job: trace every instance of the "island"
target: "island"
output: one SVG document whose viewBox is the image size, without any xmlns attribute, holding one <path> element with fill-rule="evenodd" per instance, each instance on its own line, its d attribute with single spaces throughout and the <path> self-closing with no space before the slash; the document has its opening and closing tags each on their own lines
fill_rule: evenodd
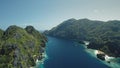
<svg viewBox="0 0 120 68">
<path fill-rule="evenodd" d="M 96 50 L 98 51 L 96 55 L 99 59 L 104 60 L 105 60 L 106 56 L 107 58 L 110 57 L 116 57 L 114 58 L 120 57 L 120 21 L 116 20 L 106 21 L 107 22 L 95 20 L 91 20 L 84 18 L 86 19 L 79 19 L 77 20 L 73 18 L 71 19 L 67 20 L 63 22 L 57 26 L 53 28 L 50 30 L 46 30 L 44 33 L 44 34 L 56 37 L 67 39 L 71 39 L 78 42 L 84 44 L 82 43 L 86 43 L 83 41 L 89 41 L 89 45 L 87 42 L 87 48 Z"/>
<path fill-rule="evenodd" d="M 45 43 L 47 42 L 47 38 L 41 33 L 38 31 L 32 26 L 27 26 L 26 28 L 22 28 L 18 26 L 14 25 L 9 26 L 6 30 L 4 30 L 0 29 L 0 68 L 31 68 L 35 67 L 36 63 L 36 61 L 38 61 L 39 59 L 39 61 L 43 59 L 44 57 L 42 56 L 45 50 L 44 51 L 45 47 Z"/>
</svg>

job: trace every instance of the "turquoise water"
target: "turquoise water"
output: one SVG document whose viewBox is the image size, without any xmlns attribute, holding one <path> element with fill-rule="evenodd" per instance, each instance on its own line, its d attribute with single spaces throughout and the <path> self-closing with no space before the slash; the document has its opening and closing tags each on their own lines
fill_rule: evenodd
<svg viewBox="0 0 120 68">
<path fill-rule="evenodd" d="M 47 58 L 44 62 L 44 64 L 40 64 L 39 67 L 40 68 L 109 68 L 108 66 L 104 64 L 100 61 L 89 54 L 88 54 L 83 46 L 76 43 L 74 41 L 61 39 L 59 38 L 49 37 L 48 35 L 48 42 L 46 48 L 46 54 L 47 52 L 48 60 Z"/>
</svg>

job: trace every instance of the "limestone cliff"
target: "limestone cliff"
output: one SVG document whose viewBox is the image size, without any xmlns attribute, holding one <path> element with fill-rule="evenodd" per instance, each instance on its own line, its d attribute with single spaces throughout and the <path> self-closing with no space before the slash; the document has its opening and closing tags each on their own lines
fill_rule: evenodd
<svg viewBox="0 0 120 68">
<path fill-rule="evenodd" d="M 10 26 L 5 30 L 6 31 L 0 30 L 0 68 L 28 68 L 32 66 L 36 66 L 35 65 L 36 58 L 37 59 L 41 60 L 43 58 L 42 55 L 43 51 L 44 53 L 45 44 L 47 41 L 46 37 L 37 31 L 34 27 L 30 26 L 27 26 L 25 29 L 14 25 Z"/>
</svg>

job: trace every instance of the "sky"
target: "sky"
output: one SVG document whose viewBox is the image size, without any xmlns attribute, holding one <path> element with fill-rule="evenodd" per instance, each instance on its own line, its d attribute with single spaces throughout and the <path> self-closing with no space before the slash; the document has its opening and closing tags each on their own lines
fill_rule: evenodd
<svg viewBox="0 0 120 68">
<path fill-rule="evenodd" d="M 12 25 L 17 25 L 23 27 L 28 26 L 26 25 L 31 25 L 35 27 L 36 29 L 41 30 L 48 30 L 57 25 L 68 19 L 73 18 L 78 19 L 87 18 L 93 20 L 99 20 L 103 21 L 114 20 L 120 20 L 120 0 L 0 0 L 0 28 L 5 29 L 9 26 Z"/>
</svg>

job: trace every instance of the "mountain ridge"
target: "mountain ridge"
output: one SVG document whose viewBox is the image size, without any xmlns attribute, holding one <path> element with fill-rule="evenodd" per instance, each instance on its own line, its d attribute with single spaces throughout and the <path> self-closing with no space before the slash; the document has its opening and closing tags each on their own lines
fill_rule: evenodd
<svg viewBox="0 0 120 68">
<path fill-rule="evenodd" d="M 86 41 L 90 41 L 90 44 L 86 47 L 93 49 L 97 49 L 102 51 L 109 55 L 109 56 L 120 57 L 120 42 L 119 44 L 120 40 L 120 21 L 116 20 L 106 21 L 107 22 L 95 20 L 84 19 L 80 19 L 76 20 L 74 19 L 70 19 L 65 21 L 64 22 L 48 31 L 43 32 L 47 35 L 63 38 L 68 39 L 72 39 L 78 41 L 82 41 L 80 40 L 84 41 L 84 40 Z"/>
</svg>

